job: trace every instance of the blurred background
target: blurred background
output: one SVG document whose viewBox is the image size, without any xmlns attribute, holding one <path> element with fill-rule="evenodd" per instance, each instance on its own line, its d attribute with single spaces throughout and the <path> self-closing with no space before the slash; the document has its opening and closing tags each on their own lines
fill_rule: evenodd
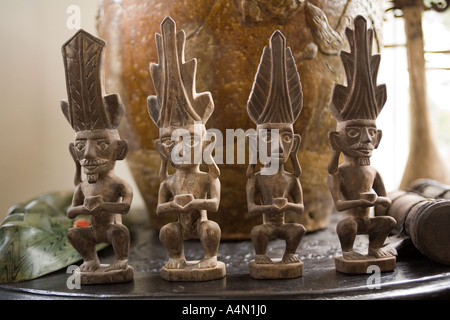
<svg viewBox="0 0 450 320">
<path fill-rule="evenodd" d="M 67 97 L 61 47 L 76 31 L 80 27 L 96 35 L 97 2 L 92 0 L 2 0 L 0 14 L 0 96 L 1 100 L 0 133 L 0 221 L 11 206 L 46 192 L 73 189 L 75 166 L 67 149 L 75 134 L 60 110 L 59 100 Z M 403 19 L 393 17 L 393 12 L 387 12 L 385 18 L 383 40 L 385 47 L 382 52 L 381 67 L 377 83 L 386 83 L 388 91 L 388 100 L 376 123 L 383 132 L 383 139 L 371 162 L 380 172 L 384 179 L 388 191 L 398 188 L 408 155 L 409 142 L 408 77 Z M 448 99 L 450 88 L 450 12 L 440 13 L 429 11 L 423 14 L 423 24 L 427 65 L 428 95 L 433 127 L 438 141 L 439 150 L 446 161 L 450 161 L 450 106 Z M 144 204 L 125 161 L 118 161 L 116 167 L 116 173 L 133 184 L 135 193 L 133 208 L 143 208 Z"/>
</svg>

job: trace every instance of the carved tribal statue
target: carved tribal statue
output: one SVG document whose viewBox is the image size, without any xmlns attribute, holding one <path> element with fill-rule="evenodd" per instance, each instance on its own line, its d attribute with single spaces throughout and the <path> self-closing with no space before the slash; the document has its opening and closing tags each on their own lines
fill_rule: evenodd
<svg viewBox="0 0 450 320">
<path fill-rule="evenodd" d="M 251 236 L 256 255 L 255 260 L 250 262 L 250 276 L 257 279 L 275 279 L 300 277 L 303 273 L 303 264 L 296 255 L 296 250 L 306 231 L 303 225 L 296 223 L 285 223 L 285 212 L 289 210 L 300 214 L 304 211 L 302 188 L 299 180 L 301 170 L 297 155 L 301 140 L 300 135 L 294 133 L 293 126 L 301 111 L 303 99 L 302 87 L 296 65 L 290 48 L 286 48 L 286 40 L 280 31 L 275 31 L 270 40 L 270 46 L 264 48 L 261 60 L 247 106 L 247 111 L 250 117 L 257 126 L 256 131 L 259 148 L 260 161 L 264 164 L 262 170 L 255 173 L 256 164 L 250 163 L 247 174 L 248 180 L 246 189 L 249 216 L 262 215 L 263 224 L 256 226 L 252 229 Z M 265 253 L 269 242 L 275 238 L 282 239 L 286 241 L 286 248 L 282 259 L 273 260 Z M 289 159 L 292 161 L 293 173 L 286 171 L 285 166 Z M 264 149 L 268 152 L 266 157 L 261 157 Z"/>
<path fill-rule="evenodd" d="M 221 236 L 221 229 L 217 223 L 208 219 L 207 212 L 214 212 L 218 210 L 220 201 L 220 191 L 219 170 L 210 153 L 203 161 L 209 168 L 207 173 L 200 170 L 203 152 L 207 148 L 214 148 L 214 139 L 207 135 L 205 124 L 213 111 L 214 105 L 210 92 L 195 93 L 195 81 L 197 60 L 193 59 L 186 62 L 184 56 L 186 34 L 183 30 L 177 32 L 175 22 L 168 16 L 161 24 L 162 34 L 155 34 L 159 64 L 150 64 L 150 70 L 157 96 L 148 96 L 148 109 L 150 117 L 159 128 L 160 138 L 155 141 L 155 146 L 161 157 L 159 198 L 156 210 L 157 215 L 172 213 L 178 214 L 178 221 L 167 224 L 161 228 L 159 238 L 169 254 L 169 260 L 161 270 L 161 276 L 168 281 L 202 281 L 225 277 L 225 264 L 216 260 Z M 183 242 L 193 238 L 199 239 L 204 251 L 204 257 L 199 261 L 186 261 Z M 172 175 L 168 175 L 168 163 L 176 170 Z"/>
<path fill-rule="evenodd" d="M 117 129 L 125 112 L 119 96 L 115 94 L 105 95 L 104 91 L 103 60 L 105 42 L 84 31 L 80 30 L 62 46 L 62 52 L 64 60 L 68 99 L 61 101 L 62 111 L 75 132 L 75 142 L 70 144 L 70 152 L 76 164 L 75 189 L 71 207 L 67 211 L 68 217 L 73 219 L 79 215 L 91 215 L 91 226 L 71 228 L 67 233 L 68 239 L 85 261 L 79 268 L 82 283 L 113 283 L 133 280 L 133 268 L 128 265 L 128 258 L 130 237 L 127 227 L 122 224 L 122 215 L 128 213 L 132 200 L 132 188 L 128 183 L 114 174 L 115 161 L 124 159 L 128 151 L 128 145 L 125 140 L 121 140 Z M 101 243 L 111 243 L 114 249 L 116 260 L 109 265 L 101 265 L 96 250 L 96 245 Z M 82 168 L 87 179 L 82 180 Z"/>
<path fill-rule="evenodd" d="M 337 131 L 329 133 L 329 138 L 333 151 L 329 166 L 329 176 L 328 181 L 331 193 L 337 210 L 345 213 L 345 218 L 338 223 L 337 232 L 342 248 L 342 257 L 335 257 L 336 270 L 346 273 L 366 273 L 368 265 L 378 265 L 382 271 L 389 271 L 395 268 L 395 249 L 389 249 L 383 248 L 383 243 L 396 224 L 395 220 L 390 217 L 370 217 L 370 208 L 379 205 L 388 207 L 391 203 L 387 196 L 383 181 L 377 170 L 370 165 L 370 158 L 374 149 L 378 147 L 383 133 L 376 126 L 376 120 L 386 101 L 386 85 L 377 86 L 376 81 L 380 60 L 380 54 L 372 55 L 373 29 L 367 29 L 367 21 L 361 16 L 354 18 L 354 30 L 347 28 L 346 32 L 351 52 L 341 52 L 341 57 L 347 76 L 347 86 L 336 84 L 334 88 L 330 109 L 337 122 Z M 354 241 L 357 234 L 368 234 L 369 238 L 368 254 L 364 255 L 353 250 Z M 341 152 L 344 156 L 344 163 L 339 166 L 339 159 Z"/>
</svg>

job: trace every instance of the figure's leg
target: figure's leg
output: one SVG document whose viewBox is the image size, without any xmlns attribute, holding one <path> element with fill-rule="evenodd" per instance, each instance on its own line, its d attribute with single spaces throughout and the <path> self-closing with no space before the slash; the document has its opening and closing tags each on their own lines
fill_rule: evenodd
<svg viewBox="0 0 450 320">
<path fill-rule="evenodd" d="M 396 222 L 394 218 L 387 216 L 378 216 L 370 219 L 368 228 L 369 242 L 369 250 L 368 254 L 377 258 L 397 255 L 395 248 L 382 248 L 384 242 L 396 224 Z"/>
<path fill-rule="evenodd" d="M 116 261 L 109 266 L 105 271 L 121 269 L 126 269 L 128 262 L 128 258 L 130 242 L 130 236 L 129 231 L 127 227 L 121 224 L 114 224 L 109 227 L 107 234 L 107 239 L 112 245 L 115 253 Z"/>
<path fill-rule="evenodd" d="M 285 240 L 286 244 L 286 248 L 282 260 L 283 263 L 289 263 L 298 262 L 299 258 L 295 254 L 296 251 L 306 231 L 305 227 L 303 225 L 296 223 L 287 223 L 280 227 L 279 232 L 279 238 Z"/>
<path fill-rule="evenodd" d="M 181 228 L 180 224 L 178 222 L 174 222 L 166 225 L 161 228 L 159 235 L 160 240 L 165 248 L 169 254 L 169 260 L 164 267 L 171 269 L 182 269 L 186 267 L 186 262 L 184 254 L 184 246 Z"/>
<path fill-rule="evenodd" d="M 255 262 L 258 264 L 262 264 L 273 263 L 273 261 L 267 256 L 266 252 L 269 241 L 275 238 L 276 232 L 276 228 L 270 225 L 264 224 L 253 227 L 251 233 L 251 239 L 256 252 Z"/>
<path fill-rule="evenodd" d="M 343 257 L 346 259 L 361 259 L 365 257 L 358 253 L 353 251 L 353 247 L 354 243 L 358 230 L 358 226 L 357 222 L 353 219 L 348 217 L 340 221 L 337 226 L 336 229 L 338 235 L 342 250 Z"/>
<path fill-rule="evenodd" d="M 67 231 L 67 235 L 68 239 L 72 245 L 80 254 L 83 258 L 84 262 L 80 267 L 80 271 L 91 272 L 96 270 L 100 266 L 100 262 L 95 248 L 96 242 L 95 236 L 92 227 L 79 227 L 77 228 L 72 228 Z"/>
<path fill-rule="evenodd" d="M 204 252 L 204 257 L 199 263 L 197 267 L 200 268 L 211 268 L 217 266 L 217 256 L 220 242 L 221 234 L 221 230 L 218 224 L 213 221 L 207 220 L 201 222 L 198 226 L 198 236 L 202 245 Z"/>
</svg>

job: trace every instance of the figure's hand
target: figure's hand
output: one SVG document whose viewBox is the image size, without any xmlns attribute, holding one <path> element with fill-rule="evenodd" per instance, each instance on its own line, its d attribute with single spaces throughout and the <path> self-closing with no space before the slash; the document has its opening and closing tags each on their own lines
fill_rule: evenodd
<svg viewBox="0 0 450 320">
<path fill-rule="evenodd" d="M 282 208 L 272 204 L 271 206 L 270 204 L 270 213 L 281 213 L 285 211 L 285 207 Z"/>
<path fill-rule="evenodd" d="M 371 201 L 364 199 L 360 199 L 358 200 L 353 200 L 353 206 L 352 204 L 351 208 L 361 207 L 362 208 L 373 207 L 375 205 L 374 202 L 375 201 Z"/>
<path fill-rule="evenodd" d="M 183 212 L 185 212 L 191 210 L 193 204 L 192 204 L 194 200 L 194 196 L 191 194 L 182 194 L 180 195 L 175 195 L 173 201 L 176 206 L 177 207 Z"/>
<path fill-rule="evenodd" d="M 105 213 L 105 211 L 102 205 L 103 204 L 98 204 L 100 205 L 95 206 L 93 209 L 89 210 L 90 214 L 94 216 L 100 216 Z"/>
<path fill-rule="evenodd" d="M 370 207 L 374 206 L 377 199 L 377 194 L 373 192 L 365 192 L 360 194 L 360 202 L 362 207 Z"/>
<path fill-rule="evenodd" d="M 120 202 L 102 202 L 96 206 L 91 210 L 90 209 L 90 214 L 96 216 L 100 216 L 106 214 L 124 214 L 128 213 L 130 209 L 130 205 L 126 203 Z"/>
<path fill-rule="evenodd" d="M 274 198 L 272 201 L 273 211 L 276 212 L 281 212 L 285 211 L 288 204 L 288 200 L 285 198 L 282 197 L 278 198 Z"/>
<path fill-rule="evenodd" d="M 80 215 L 89 215 L 91 212 L 85 207 L 81 205 L 82 206 L 70 207 L 69 210 L 68 208 L 67 215 L 69 219 L 73 219 Z"/>
<path fill-rule="evenodd" d="M 91 197 L 86 197 L 84 200 L 84 207 L 88 209 L 88 210 L 92 212 L 95 209 L 101 204 L 103 203 L 103 198 L 100 196 L 95 196 Z"/>
<path fill-rule="evenodd" d="M 187 213 L 192 211 L 196 209 L 197 205 L 195 202 L 195 200 L 194 200 L 183 206 L 179 206 L 178 204 L 179 210 L 180 212 Z"/>
<path fill-rule="evenodd" d="M 158 204 L 156 208 L 156 214 L 159 215 L 166 213 L 177 213 L 182 212 L 182 207 L 173 201 L 169 201 L 167 202 Z"/>
<path fill-rule="evenodd" d="M 391 204 L 391 200 L 389 198 L 385 197 L 378 197 L 375 202 L 375 205 L 380 205 L 384 207 L 389 207 Z"/>
</svg>

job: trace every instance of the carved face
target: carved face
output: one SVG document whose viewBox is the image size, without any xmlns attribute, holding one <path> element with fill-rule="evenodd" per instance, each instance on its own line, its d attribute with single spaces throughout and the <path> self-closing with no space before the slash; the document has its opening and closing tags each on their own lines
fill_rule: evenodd
<svg viewBox="0 0 450 320">
<path fill-rule="evenodd" d="M 343 125 L 339 126 L 338 131 L 338 140 L 337 142 L 344 155 L 355 158 L 368 158 L 372 156 L 372 151 L 377 148 L 381 139 L 381 131 L 376 128 L 375 120 L 353 120 L 347 122 Z"/>
<path fill-rule="evenodd" d="M 257 129 L 258 137 L 260 140 L 260 147 L 266 145 L 267 155 L 269 157 L 272 159 L 276 158 L 278 162 L 283 164 L 287 162 L 296 142 L 298 138 L 297 135 L 294 134 L 292 125 L 288 124 L 280 124 L 269 124 L 259 125 Z M 264 152 L 261 147 L 259 153 Z"/>
<path fill-rule="evenodd" d="M 203 153 L 206 131 L 204 125 L 199 126 L 192 126 L 184 128 L 179 128 L 167 133 L 167 132 L 161 136 L 160 142 L 160 149 L 162 156 L 169 160 L 171 164 L 174 168 L 188 168 L 196 166 L 202 162 L 202 153 Z"/>
<path fill-rule="evenodd" d="M 81 131 L 76 133 L 75 140 L 70 149 L 73 157 L 78 161 L 84 172 L 87 176 L 90 183 L 95 183 L 99 176 L 107 173 L 114 169 L 115 161 L 124 158 L 128 149 L 126 142 L 120 139 L 116 130 L 105 130 Z"/>
</svg>

